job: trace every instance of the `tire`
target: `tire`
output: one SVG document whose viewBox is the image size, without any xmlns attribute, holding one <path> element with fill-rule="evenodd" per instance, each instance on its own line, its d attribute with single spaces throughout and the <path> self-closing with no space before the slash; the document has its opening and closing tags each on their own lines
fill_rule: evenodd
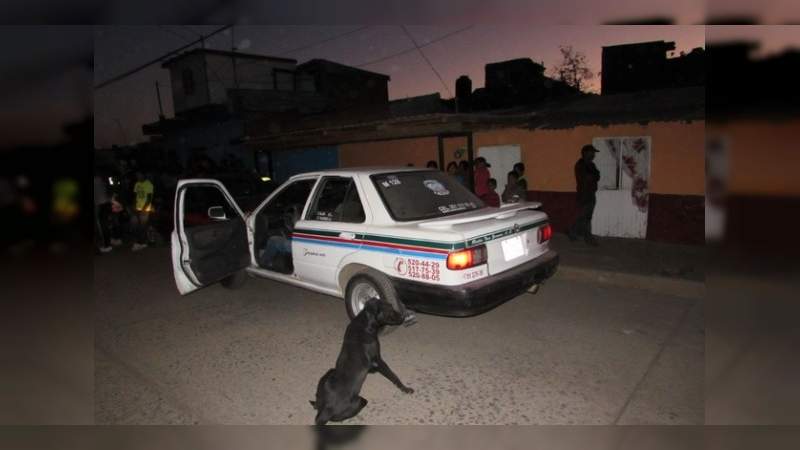
<svg viewBox="0 0 800 450">
<path fill-rule="evenodd" d="M 404 306 L 398 298 L 395 290 L 390 280 L 385 275 L 373 270 L 365 270 L 354 275 L 348 282 L 345 294 L 345 306 L 348 317 L 352 320 L 360 311 L 363 305 L 359 305 L 359 299 L 354 296 L 361 293 L 357 292 L 362 289 L 369 291 L 369 287 L 378 294 L 378 298 L 391 304 L 394 309 L 404 315 L 406 311 Z M 385 335 L 394 331 L 398 326 L 385 326 L 380 334 Z"/>
<path fill-rule="evenodd" d="M 228 289 L 235 290 L 240 288 L 244 285 L 248 278 L 246 270 L 241 270 L 221 280 L 220 282 L 222 286 Z"/>
</svg>

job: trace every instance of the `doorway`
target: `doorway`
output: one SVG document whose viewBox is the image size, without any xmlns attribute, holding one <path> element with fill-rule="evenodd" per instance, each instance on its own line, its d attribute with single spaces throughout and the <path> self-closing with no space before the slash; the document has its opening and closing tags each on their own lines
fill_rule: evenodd
<svg viewBox="0 0 800 450">
<path fill-rule="evenodd" d="M 636 137 L 609 137 L 593 139 L 593 145 L 598 151 L 594 162 L 600 172 L 600 180 L 598 184 L 597 201 L 592 221 L 592 231 L 595 235 L 635 238 L 645 238 L 647 230 L 648 206 L 648 187 L 650 171 L 651 139 L 648 135 Z"/>
<path fill-rule="evenodd" d="M 502 195 L 507 183 L 507 176 L 508 172 L 512 171 L 514 164 L 521 162 L 521 150 L 520 145 L 512 144 L 510 145 L 486 146 L 478 148 L 478 156 L 485 158 L 487 163 L 491 165 L 489 169 L 491 177 L 496 179 L 497 183 L 497 193 Z"/>
</svg>

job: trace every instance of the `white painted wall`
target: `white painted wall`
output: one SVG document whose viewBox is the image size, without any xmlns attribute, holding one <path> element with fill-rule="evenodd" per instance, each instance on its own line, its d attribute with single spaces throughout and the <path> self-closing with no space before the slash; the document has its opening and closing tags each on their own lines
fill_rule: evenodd
<svg viewBox="0 0 800 450">
<path fill-rule="evenodd" d="M 501 197 L 507 183 L 507 173 L 513 170 L 513 165 L 521 161 L 521 150 L 520 145 L 514 144 L 509 145 L 487 146 L 478 148 L 478 157 L 484 157 L 491 166 L 489 169 L 491 176 L 497 180 L 497 192 Z"/>
</svg>

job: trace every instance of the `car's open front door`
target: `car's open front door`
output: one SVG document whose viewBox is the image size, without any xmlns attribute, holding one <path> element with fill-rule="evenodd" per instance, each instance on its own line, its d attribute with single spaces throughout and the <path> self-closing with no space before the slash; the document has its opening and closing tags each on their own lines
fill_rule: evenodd
<svg viewBox="0 0 800 450">
<path fill-rule="evenodd" d="M 220 181 L 209 179 L 188 179 L 179 181 L 176 191 L 175 204 L 175 224 L 171 240 L 173 269 L 177 288 L 182 295 L 219 281 L 247 267 L 250 263 L 247 229 L 244 215 Z"/>
</svg>

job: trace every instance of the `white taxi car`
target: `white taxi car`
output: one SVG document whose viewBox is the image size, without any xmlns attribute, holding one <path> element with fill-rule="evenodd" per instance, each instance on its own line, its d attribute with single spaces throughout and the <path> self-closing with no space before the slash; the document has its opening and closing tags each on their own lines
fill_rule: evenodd
<svg viewBox="0 0 800 450">
<path fill-rule="evenodd" d="M 410 319 L 414 312 L 451 316 L 477 315 L 536 287 L 556 271 L 559 256 L 547 246 L 552 232 L 547 216 L 536 202 L 489 207 L 456 180 L 441 171 L 410 168 L 359 168 L 321 171 L 293 176 L 245 217 L 221 182 L 211 179 L 184 179 L 178 183 L 175 201 L 175 225 L 171 240 L 174 275 L 179 292 L 183 295 L 216 282 L 232 288 L 247 280 L 246 272 L 344 299 L 348 315 L 353 318 L 371 296 L 387 300 Z"/>
</svg>

